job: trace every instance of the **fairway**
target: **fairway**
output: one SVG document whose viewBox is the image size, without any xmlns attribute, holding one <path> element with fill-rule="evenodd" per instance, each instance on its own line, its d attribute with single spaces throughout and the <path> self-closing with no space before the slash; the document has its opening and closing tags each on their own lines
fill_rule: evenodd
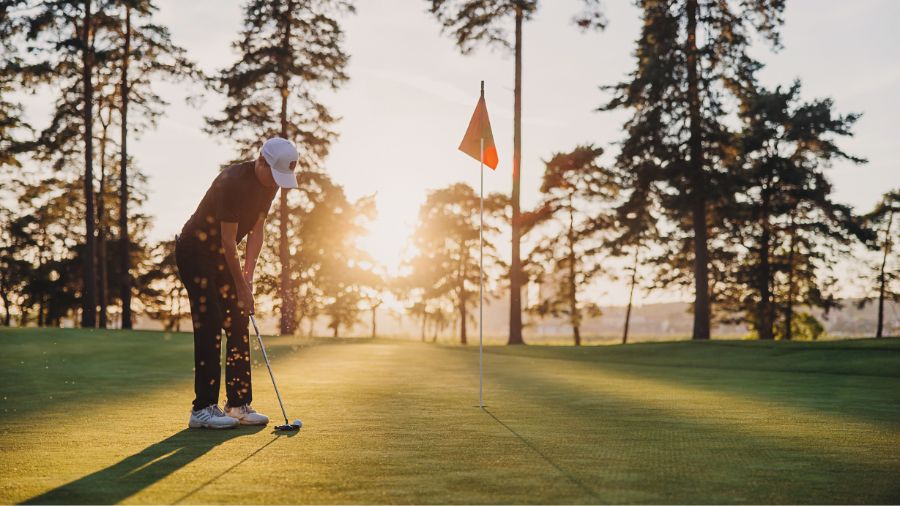
<svg viewBox="0 0 900 506">
<path fill-rule="evenodd" d="M 389 340 L 268 338 L 273 367 L 291 419 L 301 417 L 305 427 L 297 434 L 276 435 L 269 428 L 208 431 L 185 429 L 192 392 L 192 340 L 188 334 L 86 330 L 0 329 L 0 409 L 0 503 L 67 503 L 898 503 L 900 494 L 900 339 L 804 343 L 722 341 L 641 344 L 603 347 L 488 347 L 485 351 L 485 411 L 478 410 L 478 347 L 440 346 Z M 258 349 L 254 348 L 254 406 L 280 423 L 277 403 Z"/>
</svg>

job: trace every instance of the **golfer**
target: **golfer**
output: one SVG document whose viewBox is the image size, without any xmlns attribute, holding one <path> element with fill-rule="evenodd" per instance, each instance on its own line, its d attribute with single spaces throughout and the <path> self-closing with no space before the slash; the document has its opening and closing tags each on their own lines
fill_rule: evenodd
<svg viewBox="0 0 900 506">
<path fill-rule="evenodd" d="M 297 181 L 294 172 L 298 158 L 297 148 L 287 140 L 275 137 L 265 141 L 258 159 L 232 165 L 221 171 L 176 239 L 176 261 L 180 277 L 189 295 L 194 335 L 195 397 L 188 425 L 192 428 L 227 428 L 239 425 L 267 425 L 269 418 L 251 408 L 252 396 L 250 351 L 248 320 L 254 309 L 252 282 L 257 260 L 262 247 L 265 219 L 278 188 L 297 188 Z M 225 385 L 227 400 L 223 411 L 218 404 L 221 369 L 221 329 L 226 333 Z M 238 245 L 247 236 L 244 266 L 239 261 Z"/>
</svg>

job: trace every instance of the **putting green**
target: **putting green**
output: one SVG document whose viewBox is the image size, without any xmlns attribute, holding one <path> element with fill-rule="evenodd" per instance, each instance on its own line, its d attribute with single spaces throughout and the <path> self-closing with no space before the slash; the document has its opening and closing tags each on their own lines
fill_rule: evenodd
<svg viewBox="0 0 900 506">
<path fill-rule="evenodd" d="M 601 347 L 488 347 L 485 352 L 487 410 L 477 409 L 477 349 L 394 341 L 269 338 L 273 367 L 290 417 L 304 420 L 300 434 L 276 435 L 270 428 L 208 431 L 186 429 L 192 386 L 192 343 L 189 335 L 151 332 L 0 329 L 0 503 L 71 503 L 898 503 L 900 492 L 900 339 L 816 343 L 690 342 Z M 278 420 L 278 406 L 263 363 L 254 367 L 254 407 Z"/>
</svg>

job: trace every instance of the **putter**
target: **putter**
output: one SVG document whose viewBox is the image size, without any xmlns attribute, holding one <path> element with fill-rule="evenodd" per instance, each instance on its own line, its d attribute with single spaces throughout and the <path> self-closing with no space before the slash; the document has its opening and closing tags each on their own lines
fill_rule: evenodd
<svg viewBox="0 0 900 506">
<path fill-rule="evenodd" d="M 272 371 L 260 333 L 253 314 L 249 316 L 254 329 L 267 366 L 270 377 L 272 381 L 285 422 L 285 424 L 283 425 L 274 426 L 276 431 L 294 431 L 299 430 L 302 426 L 302 422 L 298 419 L 291 423 L 289 423 L 281 397 Z"/>
</svg>

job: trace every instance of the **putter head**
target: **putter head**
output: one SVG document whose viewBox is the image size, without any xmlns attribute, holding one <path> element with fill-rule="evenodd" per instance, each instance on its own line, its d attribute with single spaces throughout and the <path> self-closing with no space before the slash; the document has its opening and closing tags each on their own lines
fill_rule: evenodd
<svg viewBox="0 0 900 506">
<path fill-rule="evenodd" d="M 295 431 L 300 429 L 300 426 L 293 424 L 282 424 L 284 425 L 280 425 L 273 427 L 277 431 Z"/>
</svg>

